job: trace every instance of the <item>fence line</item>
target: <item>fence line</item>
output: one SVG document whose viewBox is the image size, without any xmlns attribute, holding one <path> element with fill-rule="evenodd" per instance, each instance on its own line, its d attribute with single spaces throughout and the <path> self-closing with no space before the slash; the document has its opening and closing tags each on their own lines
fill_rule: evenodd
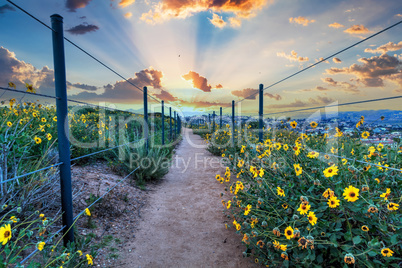
<svg viewBox="0 0 402 268">
<path fill-rule="evenodd" d="M 117 183 L 110 189 L 100 197 L 96 200 L 90 205 L 78 214 L 74 219 L 75 220 L 81 215 L 85 212 L 85 210 L 90 208 L 95 204 L 98 202 L 111 191 L 121 183 L 124 181 L 131 175 L 141 167 L 139 166 L 132 171 L 125 177 Z"/>
<path fill-rule="evenodd" d="M 328 60 L 337 55 L 354 47 L 378 35 L 402 23 L 402 20 L 390 26 L 385 28 L 382 30 L 377 32 L 372 35 L 353 44 L 339 51 L 328 56 L 317 62 L 307 67 L 288 76 L 264 88 L 263 87 L 263 91 L 276 85 L 280 83 L 309 69 L 319 64 Z M 241 102 L 245 100 L 258 94 L 260 92 L 256 92 L 246 97 L 241 100 L 236 102 L 236 104 Z"/>
<path fill-rule="evenodd" d="M 75 100 L 71 100 L 67 98 L 67 87 L 65 70 L 64 41 L 66 41 L 121 78 L 144 93 L 144 106 L 146 112 L 147 102 L 147 96 L 160 103 L 160 101 L 153 96 L 147 94 L 146 90 L 143 90 L 107 65 L 79 46 L 64 36 L 63 23 L 63 18 L 57 14 L 51 16 L 52 28 L 34 16 L 11 1 L 6 0 L 11 4 L 25 13 L 52 31 L 53 43 L 53 47 L 54 69 L 56 97 L 38 93 L 29 92 L 2 87 L 0 89 L 21 93 L 43 97 L 56 99 L 56 111 L 58 119 L 57 132 L 58 133 L 59 155 L 61 162 L 51 166 L 36 170 L 2 182 L 3 183 L 9 182 L 56 166 L 60 166 L 60 174 L 62 202 L 61 206 L 62 210 L 63 227 L 53 235 L 63 231 L 64 243 L 74 242 L 73 227 L 75 224 L 74 220 L 84 212 L 80 212 L 74 219 L 73 215 L 71 192 L 71 176 L 70 163 L 73 161 L 115 149 L 122 146 L 145 139 L 149 139 L 148 135 L 145 137 L 135 141 L 78 157 L 70 159 L 70 144 L 64 131 L 65 123 L 68 130 L 68 122 L 65 121 L 68 117 L 67 101 L 91 106 L 95 105 Z M 98 202 L 107 194 L 140 168 L 140 165 L 89 206 L 87 208 L 91 207 Z M 174 119 L 175 127 L 175 134 L 180 132 L 181 125 L 180 118 L 176 115 Z M 32 257 L 37 251 L 37 249 L 21 262 L 22 263 Z M 105 107 L 104 108 L 117 111 L 131 113 L 131 112 Z M 170 130 L 172 133 L 172 119 L 170 116 Z M 149 128 L 147 123 L 146 128 Z"/>
<path fill-rule="evenodd" d="M 139 90 L 143 92 L 143 90 L 138 86 L 133 83 L 116 71 L 104 63 L 88 52 L 84 49 L 79 46 L 72 41 L 65 37 L 63 37 L 64 39 L 65 40 L 82 52 L 87 55 L 94 60 L 112 72 L 121 78 L 125 81 L 133 86 Z M 32 18 L 52 31 L 55 32 L 55 30 L 53 29 L 45 23 L 30 13 L 14 3 L 10 0 L 6 0 L 13 5 L 18 9 L 25 13 Z M 149 95 L 151 98 L 158 102 L 160 102 L 160 100 L 159 100 L 153 96 Z"/>
<path fill-rule="evenodd" d="M 59 162 L 59 163 L 46 167 L 40 169 L 24 174 L 18 176 L 11 179 L 5 180 L 0 182 L 0 184 L 5 184 L 3 183 L 9 182 L 25 177 L 36 173 L 42 171 L 58 166 L 63 164 L 63 162 Z"/>
<path fill-rule="evenodd" d="M 47 95 L 45 94 L 36 93 L 20 90 L 13 89 L 9 88 L 1 87 L 0 85 L 0 89 L 7 91 L 10 91 L 20 93 L 32 95 L 44 97 L 49 98 L 56 99 L 60 99 L 59 97 Z"/>
<path fill-rule="evenodd" d="M 371 165 L 388 169 L 393 170 L 400 172 L 402 171 L 401 169 L 393 168 L 394 167 L 389 167 L 379 164 L 377 164 L 365 161 L 359 160 L 358 160 L 355 158 L 351 158 L 345 157 L 338 155 L 326 153 L 324 154 L 338 158 L 343 158 L 348 160 Z"/>
<path fill-rule="evenodd" d="M 379 98 L 361 101 L 352 102 L 346 103 L 336 104 L 324 106 L 320 106 L 316 107 L 306 108 L 294 110 L 290 110 L 282 112 L 278 112 L 265 114 L 262 115 L 269 115 L 285 113 L 296 112 L 309 110 L 320 109 L 330 107 L 334 107 L 350 105 L 356 104 L 373 102 L 387 100 L 402 98 L 402 95 L 398 95 L 400 96 L 396 96 L 384 98 Z"/>
</svg>

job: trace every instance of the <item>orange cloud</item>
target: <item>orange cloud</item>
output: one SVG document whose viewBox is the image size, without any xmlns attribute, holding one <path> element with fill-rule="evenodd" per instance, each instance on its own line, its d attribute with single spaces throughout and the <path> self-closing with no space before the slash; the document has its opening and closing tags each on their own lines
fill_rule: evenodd
<svg viewBox="0 0 402 268">
<path fill-rule="evenodd" d="M 154 93 L 150 90 L 150 94 L 158 96 L 158 94 L 166 97 L 167 95 L 164 91 L 163 93 L 161 80 L 163 77 L 163 73 L 150 67 L 150 68 L 142 70 L 139 72 L 135 73 L 134 77 L 128 78 L 128 82 L 124 80 L 118 81 L 114 84 L 109 84 L 104 86 L 104 93 L 99 94 L 92 92 L 82 92 L 76 95 L 73 95 L 74 99 L 77 99 L 87 101 L 106 101 L 111 102 L 116 101 L 120 103 L 142 103 L 143 99 L 143 92 L 137 88 L 132 85 L 133 84 L 137 86 L 142 89 L 144 86 L 151 87 L 158 90 L 162 90 L 160 93 Z"/>
<path fill-rule="evenodd" d="M 278 57 L 282 57 L 287 59 L 291 61 L 296 61 L 301 62 L 308 61 L 309 59 L 308 57 L 304 57 L 298 56 L 298 53 L 293 50 L 292 50 L 290 55 L 288 55 L 283 52 L 278 52 L 277 55 Z"/>
<path fill-rule="evenodd" d="M 289 22 L 292 23 L 296 23 L 304 26 L 308 26 L 309 23 L 314 23 L 315 21 L 314 19 L 310 20 L 307 19 L 307 18 L 300 16 L 299 17 L 295 18 L 297 17 L 293 18 L 294 17 L 289 18 Z"/>
<path fill-rule="evenodd" d="M 81 8 L 83 8 L 87 6 L 91 0 L 67 0 L 66 3 L 66 8 L 71 12 L 76 12 L 76 9 Z"/>
<path fill-rule="evenodd" d="M 342 61 L 338 58 L 334 57 L 336 58 L 333 58 L 333 62 L 336 63 L 342 63 Z"/>
<path fill-rule="evenodd" d="M 236 28 L 240 27 L 241 25 L 241 21 L 240 19 L 235 17 L 231 17 L 230 19 L 229 17 L 229 22 L 231 26 L 231 27 Z"/>
<path fill-rule="evenodd" d="M 215 26 L 219 28 L 221 28 L 225 27 L 227 23 L 222 19 L 222 17 L 214 13 L 212 19 L 209 19 L 211 23 Z"/>
<path fill-rule="evenodd" d="M 217 89 L 222 89 L 224 87 L 220 84 L 219 84 L 214 87 Z"/>
<path fill-rule="evenodd" d="M 336 22 L 333 23 L 328 25 L 329 27 L 336 28 L 340 28 L 345 27 L 345 26 Z"/>
<path fill-rule="evenodd" d="M 235 90 L 231 91 L 231 94 L 240 98 L 245 99 L 251 100 L 255 100 L 258 95 L 259 95 L 259 90 L 257 89 L 247 88 L 245 89 L 239 90 Z M 265 94 L 263 95 L 276 100 L 281 100 L 282 98 L 279 94 L 263 93 Z"/>
<path fill-rule="evenodd" d="M 339 68 L 331 68 L 326 70 L 326 74 L 350 74 L 355 76 L 357 78 L 353 79 L 353 80 L 364 85 L 368 87 L 383 87 L 385 79 L 402 85 L 402 77 L 401 72 L 402 64 L 402 60 L 395 56 L 390 56 L 387 54 L 383 54 L 380 56 L 374 56 L 370 58 L 362 58 L 357 60 L 363 64 L 353 64 L 349 67 Z"/>
<path fill-rule="evenodd" d="M 267 106 L 269 108 L 274 108 L 278 109 L 285 108 L 296 108 L 309 106 L 314 105 L 324 105 L 329 103 L 334 102 L 334 99 L 322 96 L 318 96 L 315 98 L 310 98 L 306 101 L 303 101 L 296 99 L 294 102 L 285 104 L 275 104 Z"/>
<path fill-rule="evenodd" d="M 132 12 L 128 12 L 124 14 L 124 17 L 127 18 L 127 19 L 132 17 Z"/>
<path fill-rule="evenodd" d="M 179 100 L 178 103 L 179 104 L 186 107 L 190 107 L 198 109 L 203 108 L 222 107 L 231 107 L 231 103 L 218 102 L 202 101 L 194 99 L 190 101 L 183 100 Z"/>
<path fill-rule="evenodd" d="M 272 3 L 274 0 L 203 0 L 193 1 L 185 0 L 187 1 L 169 0 L 161 0 L 156 4 L 154 4 L 152 8 L 146 13 L 142 14 L 141 19 L 147 23 L 152 24 L 160 23 L 174 18 L 177 19 L 184 19 L 192 16 L 197 13 L 211 10 L 212 12 L 223 13 L 231 13 L 235 16 L 229 19 L 230 25 L 233 27 L 239 27 L 241 24 L 241 19 L 250 18 L 256 16 L 257 12 L 267 5 Z M 223 22 L 213 25 L 222 27 Z M 214 19 L 215 15 L 212 20 Z"/>
<path fill-rule="evenodd" d="M 196 88 L 197 88 L 205 92 L 211 92 L 212 85 L 208 85 L 208 82 L 206 78 L 201 76 L 198 73 L 191 71 L 189 73 L 182 76 L 182 78 L 186 80 L 187 81 L 192 81 L 193 87 Z"/>
<path fill-rule="evenodd" d="M 402 49 L 402 41 L 398 42 L 400 43 L 395 44 L 392 42 L 390 42 L 386 44 L 380 46 L 375 49 L 368 48 L 364 50 L 364 52 L 373 53 L 379 53 L 383 54 L 389 51 L 396 51 Z"/>
<path fill-rule="evenodd" d="M 360 93 L 360 92 L 361 91 L 356 88 L 358 87 L 348 82 L 339 82 L 334 80 L 333 78 L 328 77 L 326 78 L 322 78 L 322 81 L 334 87 L 339 87 L 339 90 L 349 93 L 355 94 Z"/>
<path fill-rule="evenodd" d="M 124 8 L 131 5 L 135 3 L 135 0 L 122 0 L 119 2 L 119 6 L 123 8 Z"/>
<path fill-rule="evenodd" d="M 324 63 L 329 63 L 329 61 L 327 60 L 324 61 L 324 59 L 325 58 L 321 57 L 317 60 L 316 58 L 315 60 L 316 62 L 320 61 L 326 62 Z"/>
<path fill-rule="evenodd" d="M 159 93 L 152 93 L 152 95 L 153 95 L 158 98 L 158 99 L 163 100 L 166 102 L 173 102 L 178 100 L 178 98 L 174 96 L 170 93 L 167 91 L 162 89 Z"/>
<path fill-rule="evenodd" d="M 353 35 L 360 34 L 366 34 L 372 32 L 370 31 L 363 25 L 354 25 L 349 28 L 343 31 L 345 32 Z"/>
</svg>

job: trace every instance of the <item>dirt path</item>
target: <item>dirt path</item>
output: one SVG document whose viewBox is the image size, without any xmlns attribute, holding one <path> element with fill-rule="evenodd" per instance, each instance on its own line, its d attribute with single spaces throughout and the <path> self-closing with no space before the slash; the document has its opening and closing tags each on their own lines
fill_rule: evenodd
<svg viewBox="0 0 402 268">
<path fill-rule="evenodd" d="M 224 186 L 216 182 L 215 175 L 224 173 L 224 169 L 218 164 L 219 159 L 205 150 L 205 145 L 200 137 L 192 134 L 192 130 L 184 129 L 184 139 L 177 149 L 173 164 L 168 174 L 164 177 L 164 181 L 155 188 L 149 195 L 149 205 L 141 211 L 142 218 L 131 242 L 127 242 L 119 254 L 121 263 L 117 266 L 126 268 L 139 267 L 250 267 L 254 265 L 249 258 L 243 258 L 242 253 L 245 248 L 241 243 L 241 237 L 235 234 L 233 230 L 226 230 L 224 224 L 230 220 L 223 216 L 220 194 L 223 190 Z"/>
</svg>

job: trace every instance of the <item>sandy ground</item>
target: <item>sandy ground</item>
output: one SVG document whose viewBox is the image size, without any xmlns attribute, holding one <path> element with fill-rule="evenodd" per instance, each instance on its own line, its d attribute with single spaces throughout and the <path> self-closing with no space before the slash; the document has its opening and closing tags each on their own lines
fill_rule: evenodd
<svg viewBox="0 0 402 268">
<path fill-rule="evenodd" d="M 173 163 L 168 174 L 164 177 L 163 182 L 157 185 L 149 194 L 148 204 L 141 212 L 142 218 L 131 240 L 126 242 L 120 250 L 116 267 L 130 268 L 135 267 L 251 267 L 255 265 L 250 258 L 242 258 L 242 252 L 246 249 L 241 243 L 241 237 L 232 230 L 226 230 L 224 224 L 231 221 L 223 215 L 220 194 L 225 188 L 215 180 L 215 174 L 224 174 L 224 168 L 217 164 L 220 160 L 206 151 L 204 141 L 197 135 L 193 135 L 192 130 L 184 129 L 184 139 L 178 147 Z"/>
</svg>

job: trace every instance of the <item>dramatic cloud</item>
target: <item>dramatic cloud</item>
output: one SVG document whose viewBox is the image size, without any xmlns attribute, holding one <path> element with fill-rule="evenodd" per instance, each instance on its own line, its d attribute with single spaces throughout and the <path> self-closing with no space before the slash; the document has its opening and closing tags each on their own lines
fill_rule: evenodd
<svg viewBox="0 0 402 268">
<path fill-rule="evenodd" d="M 331 98 L 320 96 L 315 97 L 317 98 L 310 98 L 306 101 L 303 101 L 296 99 L 294 102 L 286 104 L 277 104 L 269 105 L 266 107 L 271 108 L 279 109 L 284 108 L 299 108 L 314 105 L 323 105 L 334 102 L 335 100 Z"/>
<path fill-rule="evenodd" d="M 41 69 L 37 69 L 32 65 L 23 61 L 17 60 L 15 53 L 14 53 L 3 47 L 0 47 L 0 85 L 7 85 L 8 82 L 12 82 L 16 84 L 17 88 L 21 89 L 25 89 L 25 83 L 31 84 L 37 89 L 45 87 L 49 87 L 53 85 L 53 81 L 54 75 L 52 70 L 45 66 Z M 39 90 L 40 91 L 44 93 L 43 91 Z"/>
<path fill-rule="evenodd" d="M 259 90 L 257 89 L 246 88 L 246 89 L 239 90 L 235 90 L 231 91 L 231 94 L 240 98 L 245 99 L 251 100 L 255 100 L 258 95 Z M 281 96 L 277 94 L 265 93 L 263 95 L 276 100 L 281 100 L 282 98 Z"/>
<path fill-rule="evenodd" d="M 329 27 L 336 28 L 340 28 L 345 27 L 345 26 L 336 22 L 333 23 L 328 25 Z"/>
<path fill-rule="evenodd" d="M 86 85 L 88 84 L 75 83 L 73 84 L 69 82 L 67 82 L 67 88 L 76 88 L 85 90 L 90 91 L 96 91 L 98 88 L 96 86 Z"/>
<path fill-rule="evenodd" d="M 308 61 L 309 59 L 308 57 L 304 57 L 298 56 L 298 53 L 292 50 L 290 55 L 288 55 L 283 52 L 278 52 L 277 55 L 278 57 L 282 57 L 287 59 L 291 61 L 296 61 L 301 62 Z"/>
<path fill-rule="evenodd" d="M 336 63 L 342 63 L 342 61 L 338 58 L 334 57 L 336 58 L 333 58 L 333 62 Z"/>
<path fill-rule="evenodd" d="M 192 81 L 193 87 L 196 88 L 197 88 L 205 92 L 211 92 L 211 90 L 212 86 L 208 84 L 208 82 L 206 78 L 201 76 L 198 73 L 191 71 L 189 73 L 182 76 L 182 78 L 186 80 L 187 81 Z"/>
<path fill-rule="evenodd" d="M 162 84 L 161 80 L 163 77 L 163 73 L 150 67 L 135 74 L 134 78 L 129 78 L 127 83 L 125 80 L 119 81 L 112 85 L 110 84 L 104 86 L 104 92 L 101 94 L 90 92 L 82 92 L 78 94 L 73 96 L 74 99 L 86 101 L 106 101 L 111 102 L 115 101 L 121 103 L 132 103 L 136 102 L 141 103 L 143 98 L 143 92 L 139 90 L 139 89 L 132 85 L 133 84 L 141 89 L 145 86 L 160 90 L 162 88 Z M 154 94 L 155 96 L 162 95 L 166 96 L 166 94 L 163 90 L 162 92 Z"/>
<path fill-rule="evenodd" d="M 304 26 L 308 26 L 309 23 L 313 23 L 315 22 L 314 18 L 313 20 L 308 20 L 307 18 L 300 16 L 299 17 L 295 18 L 297 17 L 293 18 L 294 17 L 289 18 L 289 22 L 292 23 L 296 23 Z"/>
<path fill-rule="evenodd" d="M 93 31 L 97 31 L 99 28 L 98 26 L 89 24 L 81 24 L 66 30 L 66 31 L 72 34 L 76 35 L 80 35 L 88 33 Z"/>
<path fill-rule="evenodd" d="M 71 12 L 76 12 L 76 9 L 81 8 L 83 8 L 87 6 L 91 0 L 66 0 L 66 8 Z"/>
<path fill-rule="evenodd" d="M 322 81 L 334 87 L 339 87 L 339 90 L 349 93 L 355 94 L 360 93 L 360 90 L 357 89 L 357 86 L 352 84 L 348 82 L 339 82 L 334 80 L 333 78 L 328 77 L 326 78 L 322 78 Z"/>
<path fill-rule="evenodd" d="M 217 89 L 222 89 L 224 87 L 220 84 L 219 84 L 214 87 Z"/>
<path fill-rule="evenodd" d="M 7 4 L 0 6 L 0 14 L 3 14 L 7 11 L 15 11 L 15 8 Z"/>
<path fill-rule="evenodd" d="M 325 91 L 329 91 L 329 89 L 321 86 L 316 86 L 315 88 L 305 89 L 303 89 L 295 91 L 288 92 L 288 93 L 292 93 L 307 92 L 317 91 L 320 92 Z"/>
<path fill-rule="evenodd" d="M 278 101 L 282 99 L 282 97 L 278 94 L 264 93 L 264 96 L 266 96 L 270 98 L 274 99 Z"/>
<path fill-rule="evenodd" d="M 252 99 L 250 100 L 256 99 L 257 94 L 258 96 L 258 91 L 257 89 L 247 88 L 245 89 L 239 90 L 235 90 L 231 91 L 231 94 L 240 98 L 245 99 Z"/>
<path fill-rule="evenodd" d="M 135 0 L 122 0 L 119 2 L 119 6 L 123 8 L 127 7 L 135 3 Z"/>
<path fill-rule="evenodd" d="M 148 12 L 142 14 L 141 19 L 147 23 L 151 24 L 160 23 L 172 19 L 184 19 L 200 12 L 204 12 L 209 10 L 216 13 L 230 13 L 234 15 L 232 18 L 229 18 L 230 25 L 233 27 L 239 27 L 241 24 L 241 19 L 250 18 L 256 16 L 257 12 L 267 5 L 272 3 L 274 0 L 204 0 L 192 1 L 186 0 L 182 1 L 174 0 L 161 0 L 153 6 Z"/>
<path fill-rule="evenodd" d="M 241 26 L 241 21 L 240 19 L 235 17 L 231 17 L 230 19 L 229 17 L 230 26 L 234 28 L 237 28 Z"/>
<path fill-rule="evenodd" d="M 323 57 L 318 58 L 320 59 L 315 59 L 316 62 L 321 61 L 322 61 L 329 64 L 329 61 L 327 60 L 325 60 L 325 62 Z"/>
<path fill-rule="evenodd" d="M 173 96 L 172 94 L 165 90 L 161 89 L 159 93 L 153 93 L 153 95 L 159 99 L 164 100 L 166 102 L 173 102 L 178 101 L 178 98 Z"/>
<path fill-rule="evenodd" d="M 370 58 L 362 58 L 357 60 L 363 64 L 354 64 L 349 67 L 339 68 L 330 68 L 325 71 L 329 74 L 350 74 L 356 77 L 355 81 L 364 85 L 368 87 L 384 87 L 384 80 L 389 80 L 397 83 L 402 85 L 401 76 L 402 60 L 397 57 L 391 56 L 387 54 L 383 54 L 380 56 L 374 56 Z"/>
<path fill-rule="evenodd" d="M 371 32 L 363 25 L 354 25 L 349 28 L 345 30 L 343 31 L 345 32 L 353 35 L 362 34 L 366 34 Z"/>
<path fill-rule="evenodd" d="M 396 51 L 402 49 L 402 41 L 398 42 L 400 43 L 395 44 L 392 42 L 390 42 L 386 44 L 380 46 L 375 49 L 368 48 L 364 50 L 364 52 L 373 53 L 379 53 L 383 54 L 389 51 Z"/>
<path fill-rule="evenodd" d="M 222 17 L 214 13 L 212 19 L 209 19 L 211 23 L 215 26 L 219 28 L 221 28 L 225 27 L 227 23 L 222 19 Z"/>
<path fill-rule="evenodd" d="M 124 17 L 127 18 L 127 19 L 132 17 L 132 13 L 130 12 L 128 12 L 124 14 Z"/>
</svg>

